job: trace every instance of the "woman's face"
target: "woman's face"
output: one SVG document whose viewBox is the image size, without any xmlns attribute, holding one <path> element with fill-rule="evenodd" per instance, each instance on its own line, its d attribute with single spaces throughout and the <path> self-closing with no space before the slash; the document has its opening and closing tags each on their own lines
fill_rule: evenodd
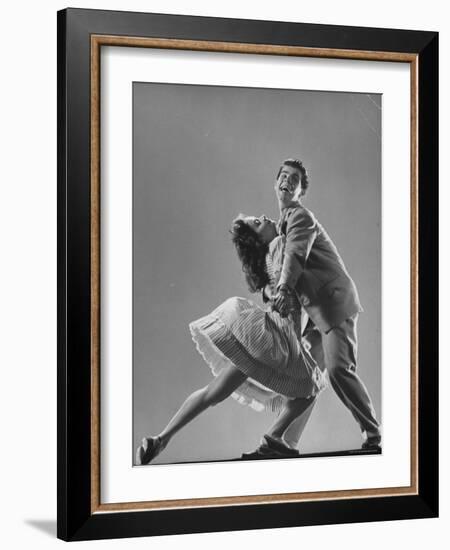
<svg viewBox="0 0 450 550">
<path fill-rule="evenodd" d="M 261 217 L 248 216 L 244 218 L 244 222 L 251 227 L 253 231 L 257 234 L 261 241 L 267 244 L 271 242 L 277 235 L 277 230 L 275 222 L 264 215 L 260 216 Z"/>
</svg>

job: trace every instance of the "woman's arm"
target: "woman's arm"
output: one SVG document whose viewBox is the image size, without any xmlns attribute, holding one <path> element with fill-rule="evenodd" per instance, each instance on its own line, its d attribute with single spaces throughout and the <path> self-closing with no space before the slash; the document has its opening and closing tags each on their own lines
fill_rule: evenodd
<svg viewBox="0 0 450 550">
<path fill-rule="evenodd" d="M 272 289 L 270 284 L 267 284 L 262 290 L 262 299 L 264 303 L 271 302 L 273 298 L 273 294 Z"/>
</svg>

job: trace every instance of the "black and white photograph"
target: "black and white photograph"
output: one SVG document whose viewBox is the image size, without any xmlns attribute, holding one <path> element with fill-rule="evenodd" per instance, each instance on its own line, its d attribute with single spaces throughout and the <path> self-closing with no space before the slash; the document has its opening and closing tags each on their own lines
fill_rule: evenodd
<svg viewBox="0 0 450 550">
<path fill-rule="evenodd" d="M 382 399 L 381 282 L 382 94 L 365 93 L 133 82 L 133 443 L 131 451 L 134 466 L 202 462 L 374 454 L 382 453 Z"/>
<path fill-rule="evenodd" d="M 342 2 L 250 2 L 77 0 L 72 6 L 60 0 L 25 2 L 4 4 L 2 112 L 2 363 L 2 546 L 7 549 L 54 550 L 64 542 L 83 542 L 82 550 L 140 550 L 200 550 L 318 548 L 372 550 L 399 546 L 414 550 L 448 545 L 450 530 L 449 418 L 450 348 L 445 344 L 449 330 L 450 220 L 449 132 L 450 96 L 450 34 L 445 3 Z"/>
</svg>

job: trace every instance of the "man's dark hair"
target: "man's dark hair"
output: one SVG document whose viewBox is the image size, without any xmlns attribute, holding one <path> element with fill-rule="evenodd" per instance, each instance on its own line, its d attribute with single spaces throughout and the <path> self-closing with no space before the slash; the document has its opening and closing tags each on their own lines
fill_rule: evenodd
<svg viewBox="0 0 450 550">
<path fill-rule="evenodd" d="M 301 175 L 300 184 L 304 195 L 309 187 L 309 181 L 307 172 L 303 164 L 300 160 L 292 158 L 288 158 L 282 162 L 277 174 L 276 179 L 278 179 L 282 169 L 285 165 L 295 168 L 299 170 Z"/>
<path fill-rule="evenodd" d="M 232 223 L 231 231 L 232 237 L 232 241 L 235 246 L 239 258 L 242 264 L 242 268 L 250 291 L 255 292 L 263 288 L 270 281 L 266 271 L 265 260 L 268 249 L 268 245 L 260 240 L 258 235 L 244 220 L 244 215 L 240 214 Z"/>
</svg>

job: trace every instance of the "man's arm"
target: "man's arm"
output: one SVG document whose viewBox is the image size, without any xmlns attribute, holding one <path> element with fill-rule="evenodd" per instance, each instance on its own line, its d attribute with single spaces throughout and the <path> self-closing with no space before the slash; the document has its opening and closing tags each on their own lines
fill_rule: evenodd
<svg viewBox="0 0 450 550">
<path fill-rule="evenodd" d="M 314 241 L 317 235 L 317 223 L 313 216 L 306 210 L 299 208 L 291 213 L 287 221 L 286 234 L 286 241 L 284 257 L 281 275 L 277 287 L 278 292 L 274 297 L 274 307 L 284 318 L 299 305 L 295 297 L 294 289 L 302 272 Z"/>
<path fill-rule="evenodd" d="M 299 278 L 305 267 L 306 262 L 317 234 L 317 223 L 313 215 L 303 208 L 297 208 L 292 212 L 287 221 L 286 234 L 286 241 L 282 272 L 278 284 L 278 288 L 284 285 L 291 289 L 295 288 Z"/>
</svg>

